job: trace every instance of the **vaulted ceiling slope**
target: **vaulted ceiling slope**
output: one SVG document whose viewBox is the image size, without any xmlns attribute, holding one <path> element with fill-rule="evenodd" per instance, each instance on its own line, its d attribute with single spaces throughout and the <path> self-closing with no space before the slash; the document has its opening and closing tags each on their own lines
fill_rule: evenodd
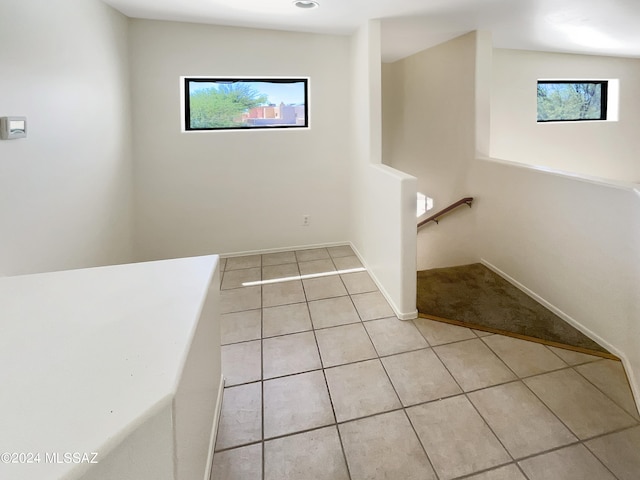
<svg viewBox="0 0 640 480">
<path fill-rule="evenodd" d="M 495 47 L 507 48 L 634 57 L 640 57 L 640 0 L 469 0 L 317 0 L 320 6 L 314 9 L 302 9 L 295 7 L 292 0 L 103 0 L 129 17 L 306 32 L 337 34 L 349 34 L 369 19 L 382 19 L 383 61 L 392 62 L 472 30 L 488 30 L 492 32 Z"/>
</svg>

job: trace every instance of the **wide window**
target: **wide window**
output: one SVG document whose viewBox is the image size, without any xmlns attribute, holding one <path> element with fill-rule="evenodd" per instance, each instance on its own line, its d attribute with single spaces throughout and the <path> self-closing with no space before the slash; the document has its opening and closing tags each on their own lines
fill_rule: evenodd
<svg viewBox="0 0 640 480">
<path fill-rule="evenodd" d="M 582 121 L 607 120 L 608 81 L 561 81 L 539 80 L 537 86 L 537 122 Z"/>
<path fill-rule="evenodd" d="M 308 128 L 308 78 L 212 78 L 192 77 L 184 79 L 184 126 L 186 131 L 203 130 L 253 129 L 296 128 Z"/>
</svg>

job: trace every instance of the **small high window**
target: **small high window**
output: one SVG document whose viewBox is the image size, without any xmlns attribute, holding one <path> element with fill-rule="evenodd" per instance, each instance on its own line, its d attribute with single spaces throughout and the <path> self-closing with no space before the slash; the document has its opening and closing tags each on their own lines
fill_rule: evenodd
<svg viewBox="0 0 640 480">
<path fill-rule="evenodd" d="M 184 131 L 208 130 L 298 128 L 308 128 L 308 78 L 214 78 L 191 77 L 184 79 Z"/>
<path fill-rule="evenodd" d="M 540 80 L 537 84 L 537 122 L 554 122 L 607 120 L 608 81 L 574 81 Z"/>
</svg>

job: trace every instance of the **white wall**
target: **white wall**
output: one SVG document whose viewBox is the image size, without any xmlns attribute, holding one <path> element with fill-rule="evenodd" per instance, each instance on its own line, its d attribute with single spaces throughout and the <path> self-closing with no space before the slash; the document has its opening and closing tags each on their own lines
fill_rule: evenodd
<svg viewBox="0 0 640 480">
<path fill-rule="evenodd" d="M 28 120 L 28 138 L 0 142 L 0 275 L 11 275 L 125 262 L 131 259 L 131 225 L 130 206 L 131 163 L 127 30 L 127 19 L 97 0 L 0 2 L 0 111 L 0 116 L 25 115 Z"/>
<path fill-rule="evenodd" d="M 602 345 L 623 358 L 635 390 L 636 398 L 640 399 L 640 320 L 638 285 L 640 267 L 640 196 L 630 187 L 594 183 L 524 167 L 517 164 L 507 165 L 489 160 L 477 160 L 469 172 L 470 184 L 479 201 L 474 211 L 478 224 L 476 239 L 481 259 L 506 275 L 537 296 L 558 313 Z"/>
<path fill-rule="evenodd" d="M 475 237 L 478 244 L 478 254 L 484 263 L 508 278 L 573 325 L 622 358 L 637 402 L 640 406 L 640 298 L 637 287 L 640 281 L 640 191 L 630 183 L 594 180 L 550 170 L 547 166 L 528 166 L 510 158 L 508 162 L 481 158 L 472 163 L 468 175 L 469 187 L 478 200 L 473 212 L 477 222 Z M 479 126 L 476 138 L 478 152 L 482 154 L 485 150 L 487 132 L 483 125 L 492 113 L 486 111 L 488 97 L 500 96 L 502 92 L 486 88 L 491 59 L 489 44 L 479 45 L 477 60 L 486 64 L 477 66 L 476 109 Z M 511 69 L 516 77 L 520 66 L 516 61 Z M 496 133 L 491 124 L 491 151 Z M 581 138 L 586 144 L 594 139 Z M 614 65 L 620 59 L 609 59 Z M 547 143 L 558 139 L 546 138 Z M 553 149 L 555 143 L 546 146 Z"/>
<path fill-rule="evenodd" d="M 131 24 L 133 110 L 134 130 L 137 256 L 143 260 L 209 253 L 230 253 L 347 241 L 350 209 L 349 146 L 351 130 L 349 112 L 349 37 L 293 33 L 168 22 L 133 20 Z M 182 75 L 241 76 L 310 76 L 310 130 L 201 132 L 181 133 L 180 80 Z M 302 215 L 310 215 L 310 226 L 302 227 Z"/>
<path fill-rule="evenodd" d="M 496 131 L 488 128 L 492 95 L 499 95 L 496 84 L 490 85 L 492 54 L 490 35 L 481 32 L 464 36 L 384 67 L 384 162 L 418 176 L 419 190 L 436 197 L 448 195 L 452 201 L 464 193 L 475 197 L 474 206 L 444 218 L 439 225 L 426 226 L 418 237 L 418 269 L 482 261 L 497 270 L 623 359 L 638 399 L 640 392 L 640 300 L 637 289 L 640 275 L 640 195 L 631 184 L 592 181 L 550 172 L 548 167 L 529 167 L 516 162 L 510 164 L 479 158 L 494 146 Z M 518 63 L 508 70 L 517 78 Z"/>
<path fill-rule="evenodd" d="M 398 316 L 403 319 L 414 318 L 416 314 L 416 252 L 415 217 L 416 179 L 410 175 L 381 164 L 382 110 L 380 38 L 380 25 L 378 21 L 371 21 L 360 28 L 352 38 L 352 83 L 353 161 L 352 165 L 354 194 L 353 201 L 351 237 L 356 248 L 367 264 L 370 274 L 374 277 Z"/>
<path fill-rule="evenodd" d="M 173 401 L 173 413 L 176 468 L 175 480 L 209 480 L 224 390 L 224 381 L 221 362 L 221 338 L 219 298 L 220 292 L 220 266 L 219 257 L 200 311 L 198 324 L 192 338 L 188 354 L 184 360 L 181 375 Z"/>
<path fill-rule="evenodd" d="M 473 32 L 393 63 L 383 65 L 383 89 L 384 163 L 418 177 L 418 190 L 434 199 L 434 209 L 426 214 L 421 219 L 446 207 L 459 199 L 473 194 L 466 186 L 468 167 L 475 157 L 475 65 L 477 33 Z M 474 218 L 465 206 L 443 219 L 439 225 L 430 223 L 418 232 L 418 270 L 469 263 L 478 261 L 472 236 Z"/>
<path fill-rule="evenodd" d="M 640 149 L 640 137 L 637 132 L 640 121 L 640 111 L 637 107 L 637 100 L 640 96 L 640 60 L 636 59 L 495 49 L 493 57 L 493 88 L 491 102 L 491 157 L 599 177 L 630 182 L 640 182 L 640 163 L 637 158 L 637 153 Z M 619 122 L 596 122 L 536 123 L 536 83 L 538 79 L 604 79 L 619 78 L 620 92 Z"/>
</svg>

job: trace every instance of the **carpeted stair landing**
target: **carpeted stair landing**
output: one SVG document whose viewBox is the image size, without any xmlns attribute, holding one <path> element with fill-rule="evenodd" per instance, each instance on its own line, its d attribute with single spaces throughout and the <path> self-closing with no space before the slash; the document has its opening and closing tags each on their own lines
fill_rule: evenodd
<svg viewBox="0 0 640 480">
<path fill-rule="evenodd" d="M 608 351 L 586 336 L 497 274 L 481 264 L 469 265 L 420 271 L 417 275 L 418 296 L 417 305 L 420 316 L 496 333 L 500 333 L 587 353 L 614 358 Z"/>
</svg>

